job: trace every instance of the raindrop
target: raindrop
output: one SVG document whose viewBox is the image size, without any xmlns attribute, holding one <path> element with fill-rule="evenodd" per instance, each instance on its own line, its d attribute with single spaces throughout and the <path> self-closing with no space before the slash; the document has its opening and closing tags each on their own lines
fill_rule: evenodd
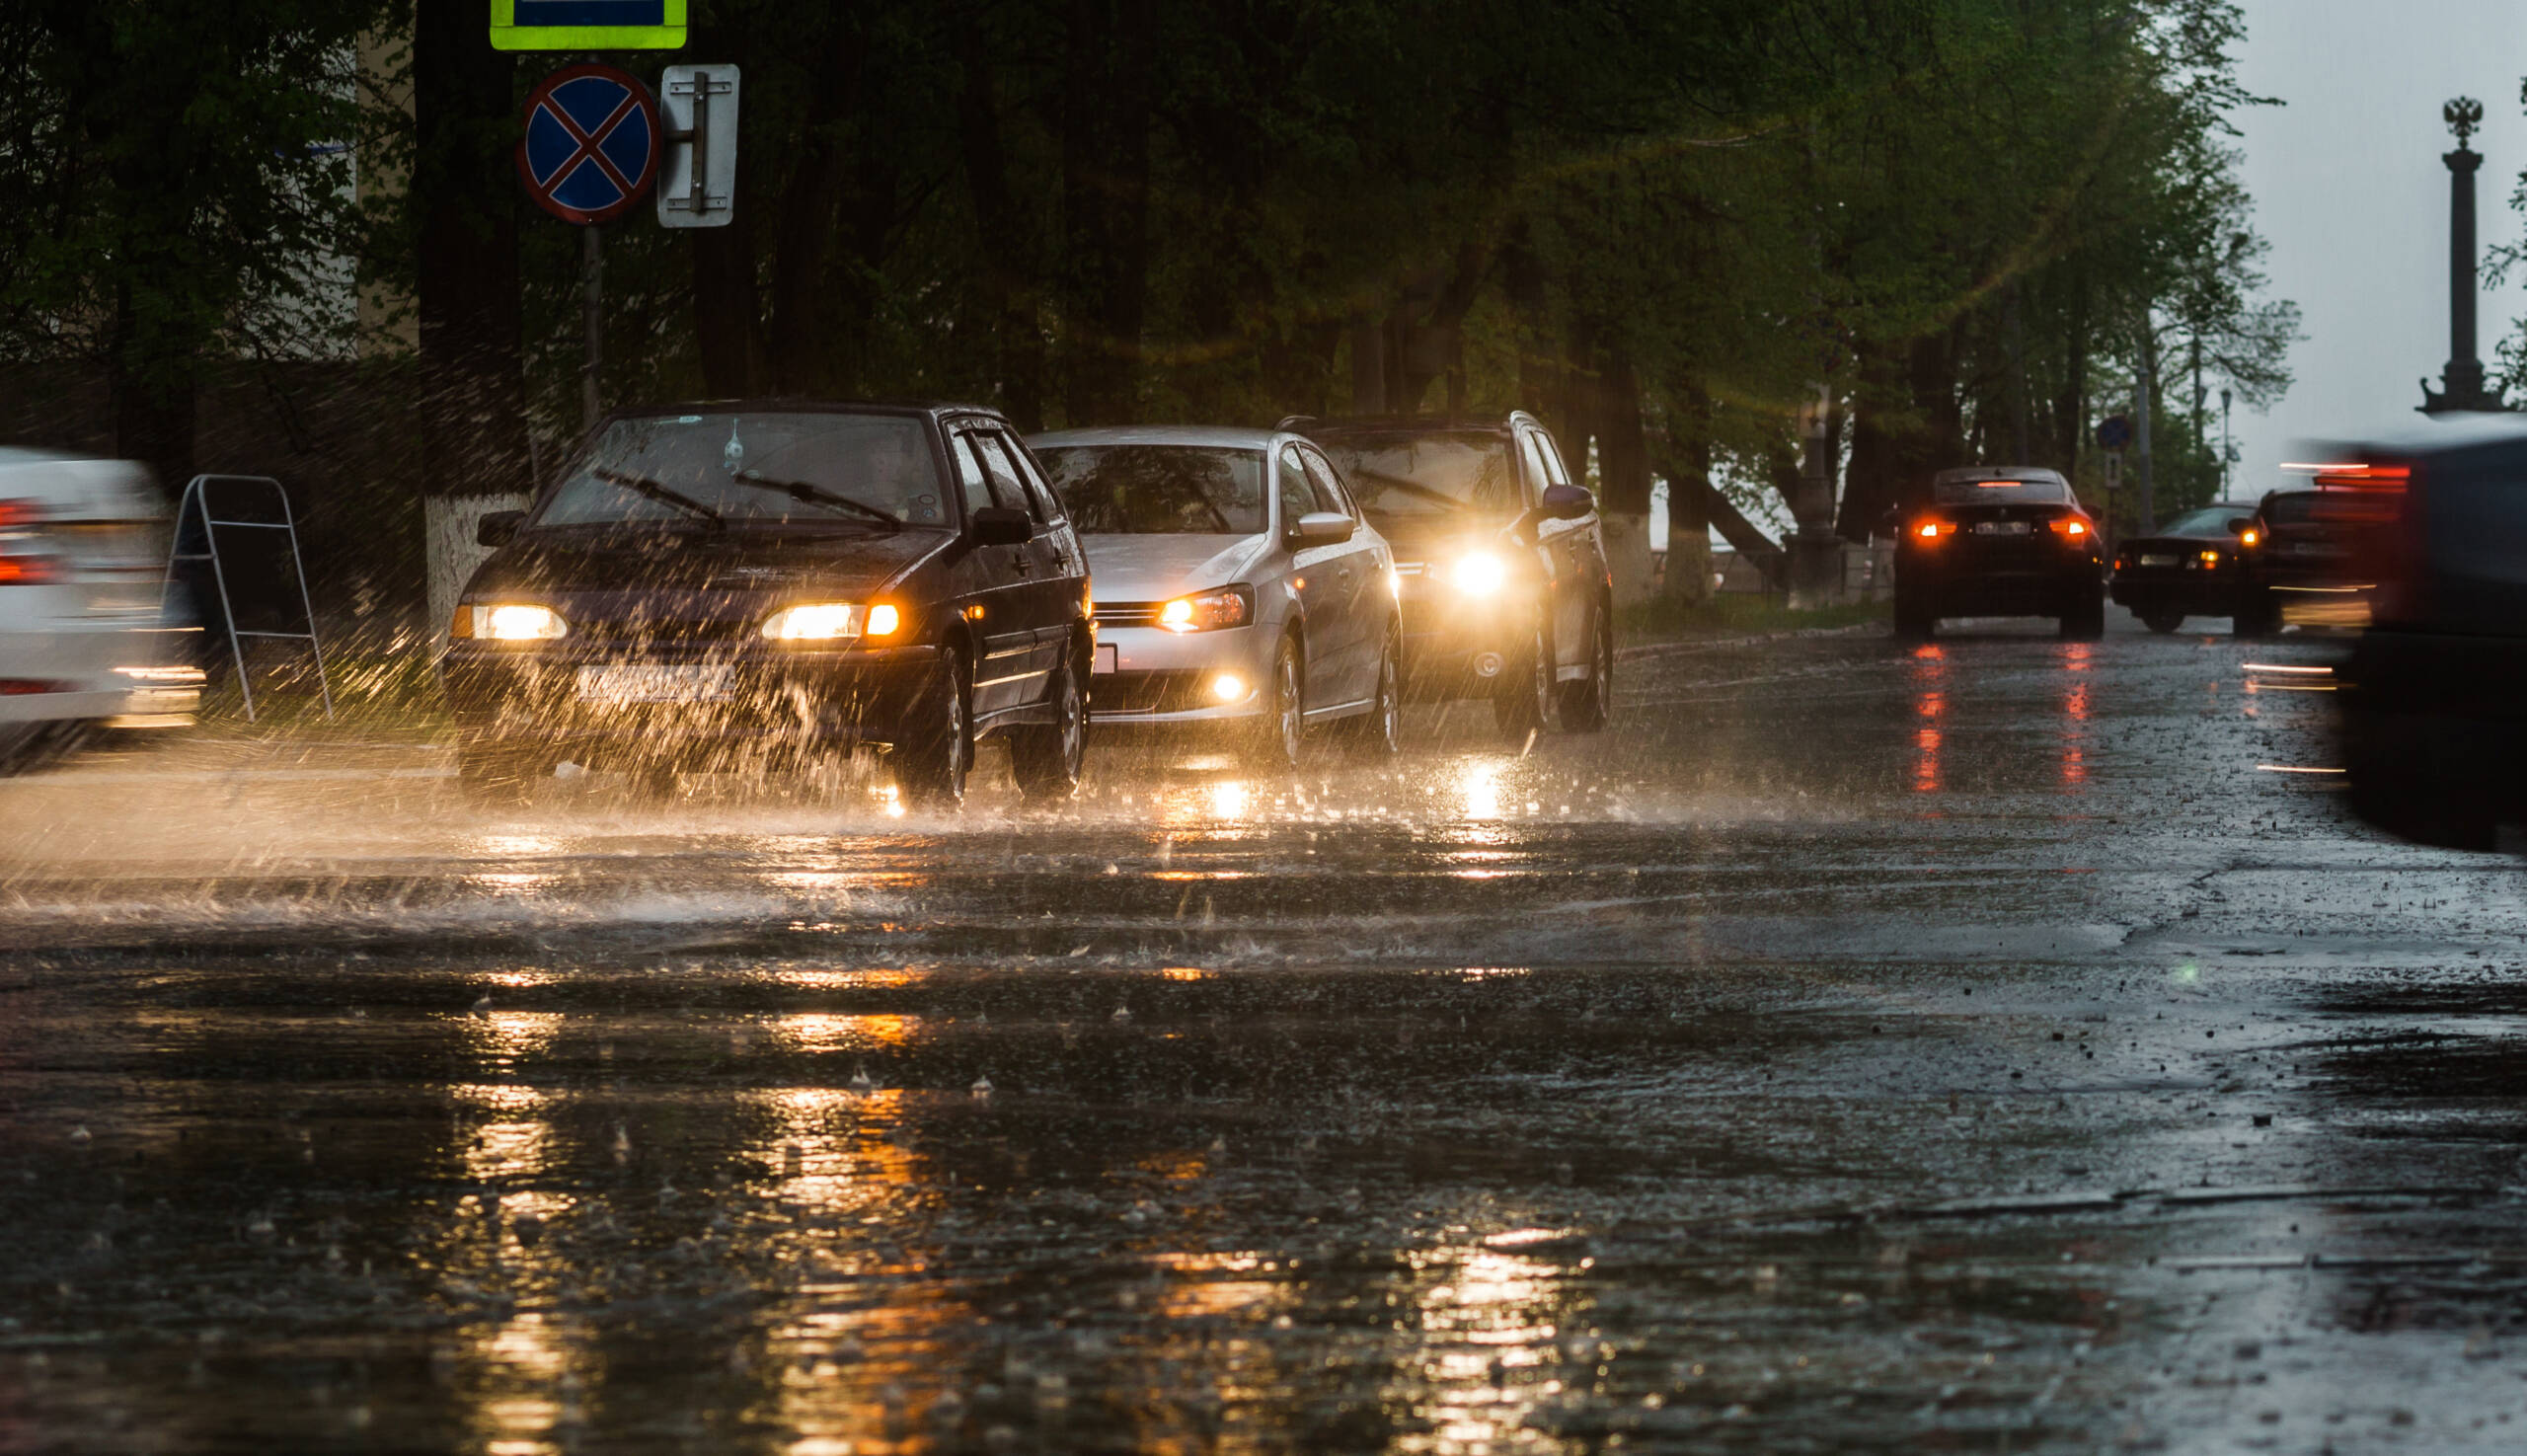
<svg viewBox="0 0 2527 1456">
<path fill-rule="evenodd" d="M 471 1005 L 470 1012 L 475 1018 L 488 1019 L 493 1005 L 493 997 L 487 992 Z"/>
<path fill-rule="evenodd" d="M 84 1148 L 90 1145 L 93 1141 L 93 1134 L 83 1125 L 74 1127 L 67 1138 L 74 1146 Z"/>
<path fill-rule="evenodd" d="M 978 1076 L 968 1089 L 974 1098 L 988 1098 L 995 1089 L 987 1074 Z"/>
<path fill-rule="evenodd" d="M 1117 1024 L 1124 1024 L 1131 1021 L 1132 1015 L 1127 1005 L 1118 1005 L 1111 1015 L 1110 1020 Z"/>
<path fill-rule="evenodd" d="M 864 1064 L 858 1067 L 848 1086 L 855 1093 L 866 1094 L 875 1090 L 876 1085 Z"/>
<path fill-rule="evenodd" d="M 632 1150 L 632 1143 L 626 1125 L 618 1123 L 615 1129 L 612 1149 L 615 1162 L 619 1167 L 627 1163 Z"/>
</svg>

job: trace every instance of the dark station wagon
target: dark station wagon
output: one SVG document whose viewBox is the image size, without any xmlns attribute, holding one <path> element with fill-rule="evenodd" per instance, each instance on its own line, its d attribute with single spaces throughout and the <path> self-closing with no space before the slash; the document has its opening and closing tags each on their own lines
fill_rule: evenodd
<svg viewBox="0 0 2527 1456">
<path fill-rule="evenodd" d="M 668 406 L 614 415 L 528 510 L 485 516 L 479 539 L 497 549 L 464 589 L 440 668 L 460 736 L 460 774 L 470 789 L 510 794 L 563 761 L 649 771 L 761 771 L 870 745 L 886 750 L 905 793 L 935 801 L 961 800 L 978 738 L 1004 737 L 1019 787 L 1031 797 L 1066 797 L 1082 771 L 1093 624 L 1084 552 L 1034 458 L 1002 416 L 976 407 L 783 402 Z"/>
</svg>

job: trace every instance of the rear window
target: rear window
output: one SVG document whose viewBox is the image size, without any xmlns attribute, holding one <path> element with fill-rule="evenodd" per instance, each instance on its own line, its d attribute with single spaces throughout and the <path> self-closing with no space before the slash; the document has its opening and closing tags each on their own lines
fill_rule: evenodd
<svg viewBox="0 0 2527 1456">
<path fill-rule="evenodd" d="M 1264 531 L 1264 457 L 1259 451 L 1235 448 L 1138 444 L 1039 448 L 1036 452 L 1077 530 L 1089 534 L 1186 534 L 1250 535 Z"/>
<path fill-rule="evenodd" d="M 2236 527 L 2252 520 L 2252 512 L 2229 507 L 2199 509 L 2176 517 L 2161 528 L 2160 534 L 2176 536 L 2217 536 L 2231 534 Z"/>
<path fill-rule="evenodd" d="M 1941 480 L 1934 483 L 1934 500 L 1943 504 L 2072 503 L 2067 486 L 2055 481 L 2034 479 L 2030 480 Z"/>
</svg>

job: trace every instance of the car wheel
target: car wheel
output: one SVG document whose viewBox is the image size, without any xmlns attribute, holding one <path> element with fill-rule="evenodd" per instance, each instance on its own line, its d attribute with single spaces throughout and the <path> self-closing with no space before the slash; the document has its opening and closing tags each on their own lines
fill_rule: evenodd
<svg viewBox="0 0 2527 1456">
<path fill-rule="evenodd" d="M 1390 626 L 1382 646 L 1376 694 L 1370 712 L 1344 721 L 1341 727 L 1360 756 L 1371 759 L 1385 759 L 1400 753 L 1402 697 L 1401 659 L 1402 646 L 1400 633 Z"/>
<path fill-rule="evenodd" d="M 2095 642 L 2103 638 L 2105 627 L 2105 597 L 2102 589 L 2090 588 L 2074 599 L 2070 609 L 2059 618 L 2059 635 L 2064 641 Z"/>
<path fill-rule="evenodd" d="M 457 766 L 459 785 L 468 797 L 480 802 L 513 804 L 525 799 L 535 782 L 552 775 L 552 764 L 532 746 L 497 742 L 465 744 L 459 748 Z"/>
<path fill-rule="evenodd" d="M 2162 635 L 2173 634 L 2181 628 L 2184 620 L 2184 613 L 2159 610 L 2139 613 L 2140 619 L 2151 632 Z"/>
<path fill-rule="evenodd" d="M 1022 794 L 1029 800 L 1055 801 L 1071 798 L 1079 786 L 1084 767 L 1088 713 L 1074 657 L 1068 653 L 1056 673 L 1052 696 L 1056 709 L 1056 721 L 1048 725 L 1030 725 L 1011 730 L 1010 749 L 1013 776 Z"/>
<path fill-rule="evenodd" d="M 1531 626 L 1528 644 L 1506 663 L 1495 686 L 1493 702 L 1496 727 L 1505 737 L 1523 743 L 1529 733 L 1542 731 L 1547 726 L 1553 698 L 1553 663 L 1541 617 Z"/>
<path fill-rule="evenodd" d="M 1588 732 L 1601 730 L 1610 720 L 1614 642 L 1609 608 L 1602 599 L 1591 610 L 1588 643 L 1589 673 L 1584 679 L 1560 686 L 1559 699 L 1562 726 L 1567 731 Z"/>
<path fill-rule="evenodd" d="M 1300 647 L 1296 639 L 1285 635 L 1278 643 L 1265 684 L 1265 711 L 1253 725 L 1249 756 L 1264 771 L 1289 771 L 1300 767 L 1304 748 L 1304 684 Z"/>
<path fill-rule="evenodd" d="M 973 734 L 970 714 L 970 691 L 962 651 L 952 644 L 943 649 L 932 684 L 920 697 L 896 750 L 898 787 L 909 798 L 950 808 L 962 803 L 973 757 Z"/>
</svg>

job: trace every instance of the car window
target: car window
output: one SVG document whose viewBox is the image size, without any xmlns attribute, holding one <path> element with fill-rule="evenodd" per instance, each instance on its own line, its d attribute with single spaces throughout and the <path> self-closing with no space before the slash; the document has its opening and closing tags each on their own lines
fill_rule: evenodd
<svg viewBox="0 0 2527 1456">
<path fill-rule="evenodd" d="M 1934 483 L 1934 498 L 1937 503 L 1951 504 L 2074 503 L 2066 487 L 2057 481 L 2038 479 L 1941 479 Z"/>
<path fill-rule="evenodd" d="M 1280 528 L 1284 533 L 1294 530 L 1300 517 L 1318 508 L 1313 487 L 1308 480 L 1301 452 L 1294 446 L 1283 446 L 1276 482 L 1281 513 Z"/>
<path fill-rule="evenodd" d="M 969 434 L 959 433 L 953 438 L 952 454 L 967 518 L 971 519 L 975 511 L 993 506 L 987 476 Z"/>
<path fill-rule="evenodd" d="M 1002 431 L 995 431 L 992 436 L 1005 452 L 1020 478 L 1028 498 L 1030 507 L 1038 521 L 1050 522 L 1059 520 L 1063 516 L 1059 500 L 1039 474 L 1025 448 L 1017 439 Z"/>
<path fill-rule="evenodd" d="M 2233 533 L 2233 523 L 2241 525 L 2252 520 L 2252 513 L 2231 506 L 2200 509 L 2184 513 L 2163 526 L 2160 534 L 2175 536 L 2219 536 Z"/>
<path fill-rule="evenodd" d="M 976 430 L 965 436 L 972 444 L 986 474 L 992 503 L 1002 507 L 1023 510 L 1034 514 L 1016 469 L 993 432 Z"/>
<path fill-rule="evenodd" d="M 1551 474 L 1546 464 L 1538 433 L 1531 430 L 1520 431 L 1520 449 L 1524 464 L 1524 481 L 1522 487 L 1528 502 L 1532 504 L 1539 499 L 1544 489 L 1553 482 Z"/>
<path fill-rule="evenodd" d="M 1202 534 L 1251 535 L 1265 529 L 1265 453 L 1253 449 L 1126 443 L 1102 445 L 1059 445 L 1046 447 L 1038 453 L 1076 526 L 1087 534 Z"/>
<path fill-rule="evenodd" d="M 1301 453 L 1317 502 L 1317 509 L 1350 515 L 1355 514 L 1330 464 L 1310 450 Z"/>
<path fill-rule="evenodd" d="M 537 527 L 617 526 L 708 520 L 743 527 L 817 526 L 881 516 L 909 525 L 940 526 L 948 517 L 928 425 L 919 416 L 816 411 L 747 413 L 708 411 L 616 419 L 607 423 L 540 503 L 532 520 Z"/>
</svg>

